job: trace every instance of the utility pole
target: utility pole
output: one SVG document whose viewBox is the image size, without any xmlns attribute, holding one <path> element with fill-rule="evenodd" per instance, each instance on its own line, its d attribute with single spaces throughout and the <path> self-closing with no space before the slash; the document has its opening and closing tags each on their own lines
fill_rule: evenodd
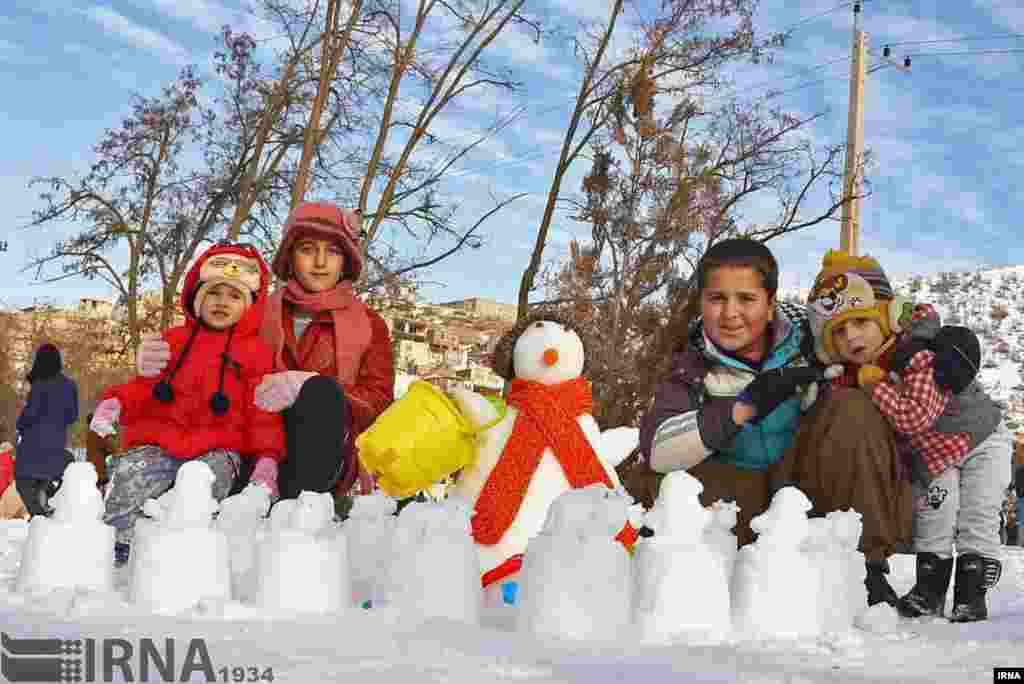
<svg viewBox="0 0 1024 684">
<path fill-rule="evenodd" d="M 864 112 L 863 114 L 867 34 L 862 30 L 861 15 L 861 2 L 855 2 L 853 6 L 854 16 L 853 41 L 849 95 L 849 108 L 843 195 L 840 244 L 841 249 L 852 255 L 857 255 L 859 250 L 859 229 L 860 197 L 863 186 Z"/>
</svg>

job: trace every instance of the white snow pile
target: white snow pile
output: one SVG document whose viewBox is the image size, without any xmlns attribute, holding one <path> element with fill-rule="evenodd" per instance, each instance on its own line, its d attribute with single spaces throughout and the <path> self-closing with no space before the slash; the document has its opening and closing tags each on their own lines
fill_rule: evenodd
<svg viewBox="0 0 1024 684">
<path fill-rule="evenodd" d="M 732 559 L 736 551 L 736 539 L 730 528 L 735 525 L 735 504 L 719 504 L 717 509 L 704 509 L 697 498 L 704 488 L 699 481 L 684 471 L 676 471 L 663 479 L 658 500 L 646 518 L 646 525 L 655 532 L 655 536 L 641 541 L 637 547 L 635 572 L 637 599 L 634 617 L 641 638 L 651 641 L 661 641 L 684 637 L 723 639 L 730 629 L 730 605 L 729 582 Z"/>
<path fill-rule="evenodd" d="M 347 549 L 344 534 L 334 519 L 334 502 L 331 494 L 302 491 L 298 498 L 278 502 L 271 511 L 269 529 L 258 543 L 255 566 L 256 582 L 252 603 L 269 611 L 309 613 L 343 613 L 351 606 L 351 587 Z"/>
<path fill-rule="evenodd" d="M 625 548 L 614 539 L 630 517 L 632 500 L 622 493 L 609 489 L 601 483 L 563 493 L 551 505 L 541 533 L 529 541 L 519 578 L 518 628 L 522 631 L 571 639 L 614 640 L 625 634 L 630 626 L 633 596 L 631 559 Z"/>
<path fill-rule="evenodd" d="M 369 608 L 384 601 L 388 583 L 387 579 L 394 549 L 393 544 L 395 536 L 397 501 L 381 492 L 355 497 L 347 519 L 343 524 L 348 544 L 353 604 Z"/>
<path fill-rule="evenodd" d="M 479 624 L 483 598 L 478 555 L 471 533 L 471 508 L 461 500 L 452 498 L 441 502 L 414 501 L 405 506 L 398 516 L 393 539 L 387 598 L 404 620 L 420 620 L 439 617 L 470 624 Z"/>
<path fill-rule="evenodd" d="M 136 520 L 130 559 L 131 571 L 130 600 L 151 612 L 174 614 L 190 608 L 205 600 L 228 600 L 231 594 L 230 555 L 226 535 L 213 527 L 213 516 L 219 507 L 212 495 L 213 472 L 205 462 L 191 460 L 181 465 L 177 472 L 174 486 L 159 498 L 147 500 L 142 510 L 149 517 Z M 110 555 L 101 560 L 106 565 L 110 565 Z"/>
<path fill-rule="evenodd" d="M 114 529 L 101 521 L 104 508 L 102 497 L 97 487 L 97 474 L 93 465 L 86 462 L 73 462 L 67 466 L 60 488 L 49 503 L 55 508 L 51 517 L 36 516 L 31 521 L 16 585 L 20 592 L 43 592 L 61 588 L 69 589 L 84 588 L 107 592 L 113 588 L 113 572 L 112 559 L 114 540 Z"/>
<path fill-rule="evenodd" d="M 1006 548 L 1004 578 L 989 595 L 991 619 L 961 626 L 939 619 L 903 620 L 887 607 L 865 610 L 864 559 L 857 549 L 862 524 L 856 511 L 837 511 L 818 519 L 807 519 L 808 501 L 798 489 L 782 488 L 754 523 L 759 540 L 737 552 L 734 534 L 737 506 L 724 502 L 700 506 L 701 484 L 683 472 L 667 476 L 655 507 L 642 518 L 656 535 L 639 541 L 632 556 L 612 536 L 628 521 L 638 527 L 641 519 L 628 496 L 600 485 L 566 493 L 549 508 L 543 531 L 529 543 L 521 573 L 518 605 L 482 606 L 479 562 L 470 531 L 470 509 L 457 500 L 412 503 L 395 516 L 396 502 L 380 494 L 356 498 L 349 520 L 337 523 L 330 496 L 306 492 L 271 509 L 269 518 L 257 491 L 226 505 L 216 520 L 209 468 L 198 462 L 183 465 L 174 490 L 145 506 L 149 517 L 139 521 L 131 564 L 111 577 L 113 531 L 99 520 L 102 507 L 89 463 L 69 466 L 51 518 L 0 523 L 0 623 L 11 636 L 102 636 L 116 623 L 126 638 L 204 634 L 218 664 L 273 666 L 275 681 L 324 681 L 358 673 L 360 680 L 390 682 L 425 676 L 432 681 L 549 681 L 603 684 L 639 676 L 653 684 L 678 681 L 682 671 L 696 681 L 745 682 L 992 681 L 992 667 L 1020 666 L 1018 645 L 1024 638 L 1024 553 Z M 890 581 L 900 595 L 913 585 L 913 556 L 894 556 Z"/>
</svg>

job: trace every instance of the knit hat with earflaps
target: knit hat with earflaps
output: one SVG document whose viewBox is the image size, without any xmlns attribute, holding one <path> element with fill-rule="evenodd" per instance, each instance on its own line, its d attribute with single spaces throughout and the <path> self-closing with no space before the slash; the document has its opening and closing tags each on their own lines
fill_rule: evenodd
<svg viewBox="0 0 1024 684">
<path fill-rule="evenodd" d="M 263 270 L 258 258 L 237 253 L 224 252 L 209 257 L 201 263 L 199 274 L 200 285 L 193 299 L 193 307 L 197 317 L 202 308 L 202 302 L 213 287 L 219 284 L 229 285 L 241 293 L 245 301 L 246 308 L 251 307 L 255 295 L 259 294 Z"/>
<path fill-rule="evenodd" d="M 359 246 L 360 220 L 356 212 L 340 208 L 333 204 L 322 202 L 305 202 L 299 204 L 288 217 L 282 241 L 272 261 L 272 272 L 283 280 L 287 280 L 292 276 L 291 255 L 292 246 L 300 237 L 312 235 L 336 242 L 340 245 L 346 257 L 346 267 L 342 279 L 357 281 L 363 266 L 363 257 Z"/>
<path fill-rule="evenodd" d="M 822 269 L 816 278 L 807 303 L 807 312 L 815 342 L 815 351 L 819 360 L 824 364 L 841 363 L 832 339 L 835 326 L 851 318 L 869 318 L 877 321 L 885 338 L 905 329 L 909 319 L 911 304 L 903 298 L 895 296 L 891 284 L 877 260 L 870 256 L 857 257 L 840 250 L 829 250 L 822 261 Z"/>
<path fill-rule="evenodd" d="M 219 387 L 209 401 L 215 415 L 223 415 L 229 408 L 230 404 L 223 390 L 226 370 L 231 359 L 231 342 L 235 335 L 247 336 L 257 334 L 262 323 L 271 278 L 269 270 L 258 251 L 252 245 L 224 242 L 215 244 L 200 255 L 187 273 L 182 291 L 181 302 L 190 332 L 175 364 L 164 372 L 152 391 L 153 397 L 162 403 L 174 402 L 173 380 L 187 358 L 195 340 L 203 327 L 200 317 L 201 303 L 215 284 L 227 284 L 241 292 L 246 300 L 246 308 L 239 320 L 227 330 L 219 371 Z"/>
</svg>

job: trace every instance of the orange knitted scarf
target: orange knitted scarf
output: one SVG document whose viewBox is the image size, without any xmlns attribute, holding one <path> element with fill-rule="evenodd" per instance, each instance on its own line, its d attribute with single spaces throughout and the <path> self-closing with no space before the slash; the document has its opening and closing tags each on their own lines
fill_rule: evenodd
<svg viewBox="0 0 1024 684">
<path fill-rule="evenodd" d="M 490 474 L 477 500 L 472 521 L 473 535 L 478 544 L 495 545 L 512 524 L 522 504 L 528 487 L 546 448 L 551 448 L 571 487 L 578 489 L 601 481 L 610 488 L 614 486 L 576 419 L 594 407 L 589 383 L 581 377 L 555 385 L 549 385 L 518 379 L 512 379 L 507 401 L 519 411 L 513 430 L 496 465 Z M 628 523 L 616 538 L 629 548 L 636 539 L 636 532 Z"/>
</svg>

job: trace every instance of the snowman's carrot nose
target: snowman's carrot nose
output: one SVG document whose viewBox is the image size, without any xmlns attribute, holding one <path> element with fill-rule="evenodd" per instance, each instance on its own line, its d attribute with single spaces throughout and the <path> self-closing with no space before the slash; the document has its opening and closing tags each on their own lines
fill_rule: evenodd
<svg viewBox="0 0 1024 684">
<path fill-rule="evenodd" d="M 549 348 L 544 351 L 543 356 L 543 362 L 548 366 L 553 366 L 558 362 L 559 356 L 557 349 L 553 348 Z"/>
</svg>

